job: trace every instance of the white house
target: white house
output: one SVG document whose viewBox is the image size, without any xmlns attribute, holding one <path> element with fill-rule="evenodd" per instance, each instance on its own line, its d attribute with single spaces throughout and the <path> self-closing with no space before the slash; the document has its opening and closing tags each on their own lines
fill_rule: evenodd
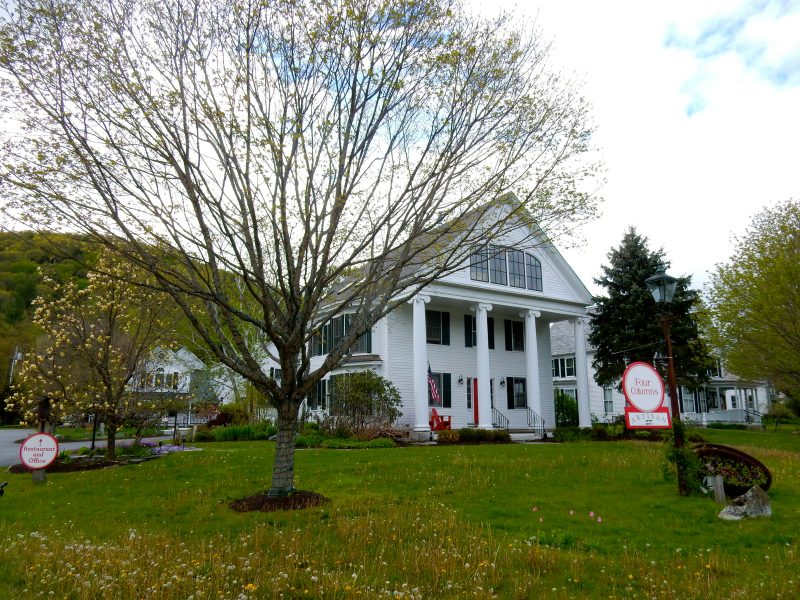
<svg viewBox="0 0 800 600">
<path fill-rule="evenodd" d="M 552 379 L 554 388 L 576 399 L 580 398 L 577 381 L 575 340 L 574 333 L 567 323 L 555 323 L 551 326 L 552 372 Z M 589 383 L 588 388 L 588 396 L 589 408 L 592 419 L 601 422 L 610 422 L 616 417 L 624 414 L 626 399 L 616 386 L 600 387 L 594 379 L 595 370 L 592 368 L 593 350 L 587 341 L 585 345 L 587 355 L 584 362 Z M 588 336 L 589 331 L 587 327 L 584 333 Z"/>
<path fill-rule="evenodd" d="M 220 363 L 215 364 L 209 367 L 185 346 L 175 350 L 160 346 L 150 352 L 141 370 L 141 375 L 131 382 L 132 389 L 137 393 L 151 397 L 160 396 L 165 398 L 189 401 L 188 410 L 178 413 L 178 420 L 185 423 L 198 421 L 198 417 L 192 407 L 198 403 L 228 404 L 239 398 L 244 397 L 246 385 L 244 379 Z"/>
<path fill-rule="evenodd" d="M 579 400 L 588 398 L 589 382 L 585 346 L 586 308 L 592 302 L 590 293 L 552 244 L 526 227 L 515 227 L 491 245 L 478 247 L 460 269 L 430 285 L 404 305 L 383 318 L 361 339 L 349 358 L 319 384 L 307 402 L 311 411 L 325 411 L 329 404 L 332 377 L 369 367 L 398 386 L 403 401 L 400 424 L 408 424 L 419 437 L 428 436 L 431 409 L 451 418 L 453 428 L 472 426 L 483 428 L 503 427 L 513 430 L 541 430 L 555 427 L 550 324 L 568 321 L 576 339 L 578 372 L 584 374 L 576 380 Z M 318 342 L 312 345 L 312 370 L 320 365 L 327 343 L 333 343 L 348 329 L 348 315 L 340 315 L 323 326 Z M 590 425 L 589 402 L 580 402 L 580 424 Z M 438 401 L 432 398 L 427 381 L 429 365 L 439 393 Z"/>
<path fill-rule="evenodd" d="M 682 419 L 701 424 L 716 422 L 760 422 L 762 414 L 769 410 L 772 392 L 767 382 L 753 382 L 743 381 L 724 370 L 722 361 L 717 360 L 716 368 L 709 374 L 710 382 L 695 390 L 680 385 L 678 392 Z M 563 323 L 555 323 L 551 328 L 551 345 L 553 357 L 553 386 L 571 396 L 580 399 L 576 366 L 577 359 L 575 340 L 572 328 Z M 587 354 L 585 362 L 589 381 L 588 395 L 591 415 L 598 421 L 607 422 L 624 413 L 626 399 L 616 386 L 602 387 L 595 382 L 593 369 L 591 365 L 593 358 L 593 348 L 586 342 L 585 347 Z"/>
</svg>

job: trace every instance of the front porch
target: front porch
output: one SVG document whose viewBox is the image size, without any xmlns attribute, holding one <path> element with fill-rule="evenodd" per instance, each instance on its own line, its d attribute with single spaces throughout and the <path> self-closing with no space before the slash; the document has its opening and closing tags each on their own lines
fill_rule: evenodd
<svg viewBox="0 0 800 600">
<path fill-rule="evenodd" d="M 549 307 L 537 310 L 524 306 L 515 306 L 495 300 L 491 303 L 437 296 L 418 295 L 411 302 L 411 331 L 412 409 L 405 413 L 413 418 L 411 424 L 416 436 L 422 439 L 429 435 L 431 410 L 435 408 L 438 414 L 449 417 L 453 428 L 503 429 L 541 438 L 555 427 L 555 416 L 550 339 L 550 323 L 569 319 L 574 325 L 577 346 L 585 347 L 585 320 L 578 315 L 562 312 L 563 307 Z M 587 400 L 580 405 L 581 422 L 589 426 L 588 375 L 576 383 L 586 391 L 580 397 Z M 431 380 L 437 391 L 435 398 L 431 393 Z M 577 355 L 586 363 L 586 351 Z M 580 373 L 588 373 L 584 363 Z"/>
</svg>

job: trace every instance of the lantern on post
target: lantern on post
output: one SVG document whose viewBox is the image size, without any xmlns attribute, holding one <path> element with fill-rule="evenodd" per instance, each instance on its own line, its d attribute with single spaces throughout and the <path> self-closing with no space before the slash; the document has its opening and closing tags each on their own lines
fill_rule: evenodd
<svg viewBox="0 0 800 600">
<path fill-rule="evenodd" d="M 680 415 L 680 408 L 678 398 L 670 329 L 670 317 L 669 306 L 673 300 L 678 281 L 676 278 L 666 274 L 666 266 L 662 263 L 655 274 L 645 280 L 647 286 L 656 302 L 662 309 L 661 315 L 667 353 L 668 381 L 671 408 L 673 423 L 673 442 L 676 450 L 682 449 L 684 445 L 683 430 Z M 687 494 L 687 485 L 684 461 L 677 460 L 677 469 L 679 492 L 682 496 Z"/>
</svg>

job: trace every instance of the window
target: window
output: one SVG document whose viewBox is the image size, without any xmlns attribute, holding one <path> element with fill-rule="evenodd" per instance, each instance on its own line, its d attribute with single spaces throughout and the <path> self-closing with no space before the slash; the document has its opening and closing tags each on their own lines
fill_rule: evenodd
<svg viewBox="0 0 800 600">
<path fill-rule="evenodd" d="M 542 274 L 542 270 L 540 260 L 529 254 L 525 255 L 527 274 L 527 288 L 530 290 L 539 291 L 543 291 Z"/>
<path fill-rule="evenodd" d="M 577 390 L 574 388 L 554 388 L 554 394 L 562 393 L 577 401 Z"/>
<path fill-rule="evenodd" d="M 328 380 L 323 379 L 316 382 L 311 395 L 308 399 L 308 408 L 311 410 L 324 410 L 327 408 Z"/>
<path fill-rule="evenodd" d="M 431 386 L 428 385 L 428 407 L 445 408 L 451 408 L 451 373 L 431 373 L 432 377 L 437 389 L 439 397 L 438 402 L 434 402 L 431 391 Z"/>
<path fill-rule="evenodd" d="M 552 361 L 552 374 L 553 378 L 560 378 L 575 377 L 575 357 L 566 357 L 564 358 L 554 358 Z"/>
<path fill-rule="evenodd" d="M 509 249 L 494 245 L 486 247 L 474 247 L 470 259 L 470 276 L 472 280 L 510 286 L 535 291 L 543 291 L 543 286 L 541 262 L 534 255 L 513 249 Z"/>
<path fill-rule="evenodd" d="M 475 315 L 464 315 L 465 347 L 477 347 L 477 320 Z M 488 345 L 489 349 L 495 349 L 494 330 L 494 319 L 491 317 L 487 317 L 488 341 Z"/>
<path fill-rule="evenodd" d="M 277 383 L 280 383 L 282 378 L 282 370 L 279 368 L 270 368 L 270 378 L 274 379 Z"/>
<path fill-rule="evenodd" d="M 311 349 L 311 356 L 318 356 L 326 354 L 341 342 L 344 336 L 349 332 L 351 315 L 345 314 L 334 317 L 327 323 L 322 326 L 319 331 L 312 336 Z M 352 349 L 352 353 L 371 353 L 372 349 L 371 342 L 371 330 L 369 330 L 358 338 Z"/>
<path fill-rule="evenodd" d="M 472 280 L 487 282 L 489 281 L 488 250 L 486 247 L 482 248 L 479 247 L 474 249 L 470 259 L 470 275 Z"/>
<path fill-rule="evenodd" d="M 525 256 L 523 252 L 516 250 L 508 250 L 509 283 L 511 287 L 526 288 L 525 263 Z"/>
<path fill-rule="evenodd" d="M 426 322 L 426 340 L 428 344 L 450 345 L 450 316 L 448 312 L 425 310 Z"/>
<path fill-rule="evenodd" d="M 497 246 L 489 246 L 489 255 L 490 279 L 491 283 L 503 285 L 508 285 L 507 276 L 506 251 Z"/>
<path fill-rule="evenodd" d="M 473 378 L 466 378 L 466 388 L 467 398 L 466 402 L 467 402 L 466 406 L 469 411 L 473 408 L 472 404 L 473 384 Z"/>
<path fill-rule="evenodd" d="M 508 405 L 508 409 L 527 408 L 526 379 L 518 377 L 506 377 L 506 384 Z"/>
<path fill-rule="evenodd" d="M 505 349 L 508 351 L 524 351 L 524 323 L 520 321 L 505 320 Z"/>
<path fill-rule="evenodd" d="M 713 377 L 720 378 L 722 377 L 722 365 L 721 360 L 717 357 L 714 367 L 707 370 L 709 377 Z"/>
<path fill-rule="evenodd" d="M 612 414 L 614 411 L 613 392 L 612 388 L 608 387 L 604 387 L 603 390 L 604 410 L 605 414 Z"/>
<path fill-rule="evenodd" d="M 158 368 L 155 373 L 154 382 L 154 387 L 159 389 L 164 387 L 164 373 L 163 368 Z"/>
</svg>

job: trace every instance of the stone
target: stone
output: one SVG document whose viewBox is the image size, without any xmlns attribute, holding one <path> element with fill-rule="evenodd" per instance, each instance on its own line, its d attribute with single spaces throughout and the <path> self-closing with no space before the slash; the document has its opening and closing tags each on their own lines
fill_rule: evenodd
<svg viewBox="0 0 800 600">
<path fill-rule="evenodd" d="M 767 517 L 771 516 L 771 504 L 768 495 L 758 486 L 753 486 L 744 494 L 733 500 L 731 505 L 727 506 L 718 514 L 719 518 L 726 520 L 740 520 L 751 517 Z"/>
</svg>

